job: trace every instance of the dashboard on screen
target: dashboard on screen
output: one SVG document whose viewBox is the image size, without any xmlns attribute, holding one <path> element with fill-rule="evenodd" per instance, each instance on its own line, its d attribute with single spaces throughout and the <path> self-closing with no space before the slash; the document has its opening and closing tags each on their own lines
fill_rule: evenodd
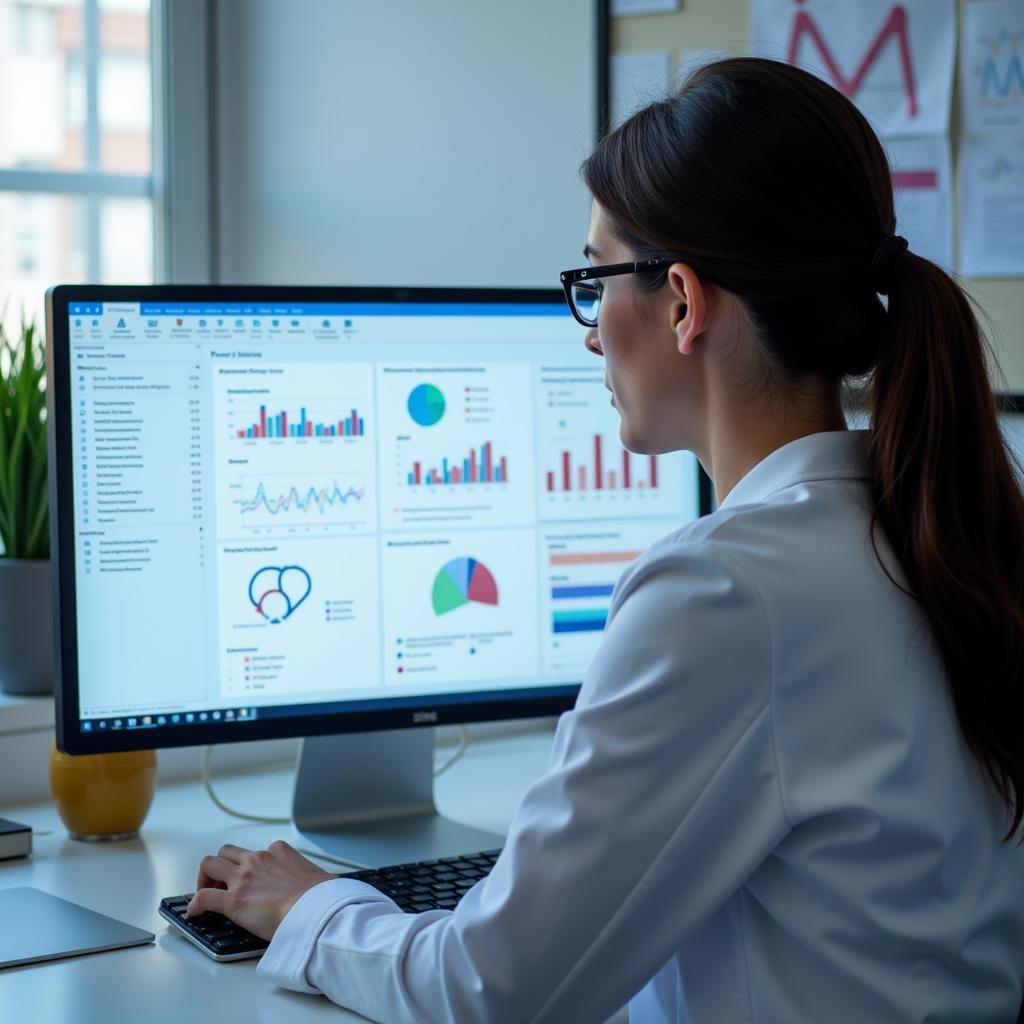
<svg viewBox="0 0 1024 1024">
<path fill-rule="evenodd" d="M 79 719 L 83 732 L 138 729 L 416 704 L 561 691 L 579 683 L 599 643 L 616 580 L 644 547 L 698 515 L 698 472 L 692 455 L 640 456 L 624 451 L 599 360 L 583 349 L 581 328 L 554 303 L 274 302 L 181 301 L 69 302 L 67 326 Z"/>
</svg>

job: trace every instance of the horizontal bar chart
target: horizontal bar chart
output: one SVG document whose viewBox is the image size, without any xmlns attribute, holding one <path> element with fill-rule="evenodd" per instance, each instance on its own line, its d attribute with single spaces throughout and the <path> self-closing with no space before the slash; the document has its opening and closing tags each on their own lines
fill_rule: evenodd
<svg viewBox="0 0 1024 1024">
<path fill-rule="evenodd" d="M 547 560 L 551 570 L 549 589 L 551 604 L 551 630 L 554 635 L 596 633 L 604 630 L 617 580 L 624 568 L 641 554 L 640 550 L 622 549 L 599 551 L 578 551 L 548 550 Z"/>
<path fill-rule="evenodd" d="M 604 629 L 607 621 L 608 609 L 572 609 L 570 610 L 557 610 L 553 612 L 552 621 L 552 630 L 554 634 L 579 632 L 598 632 Z"/>
<path fill-rule="evenodd" d="M 642 550 L 627 550 L 623 551 L 595 552 L 557 552 L 549 554 L 549 561 L 551 565 L 576 565 L 610 563 L 608 564 L 618 564 L 632 562 L 641 554 Z"/>
<path fill-rule="evenodd" d="M 614 584 L 603 584 L 560 585 L 553 586 L 551 592 L 552 599 L 586 598 L 611 596 L 614 591 Z"/>
</svg>

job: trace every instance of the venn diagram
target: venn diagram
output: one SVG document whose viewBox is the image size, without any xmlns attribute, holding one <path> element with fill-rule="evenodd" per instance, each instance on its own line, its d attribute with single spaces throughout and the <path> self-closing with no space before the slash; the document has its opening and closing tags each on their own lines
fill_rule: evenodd
<svg viewBox="0 0 1024 1024">
<path fill-rule="evenodd" d="M 284 566 L 267 566 L 260 569 L 251 577 L 248 590 L 250 601 L 258 613 L 270 623 L 280 623 L 289 618 L 309 596 L 312 588 L 311 577 L 305 569 L 296 565 Z"/>
</svg>

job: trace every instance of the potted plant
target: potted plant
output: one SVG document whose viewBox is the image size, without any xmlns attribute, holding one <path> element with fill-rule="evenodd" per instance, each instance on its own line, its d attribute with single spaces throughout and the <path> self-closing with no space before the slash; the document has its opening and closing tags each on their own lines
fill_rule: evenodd
<svg viewBox="0 0 1024 1024">
<path fill-rule="evenodd" d="M 12 338 L 0 319 L 0 541 L 4 547 L 0 563 L 0 689 L 11 694 L 44 694 L 53 689 L 52 590 L 50 574 L 45 396 L 45 362 L 42 335 L 34 323 L 23 320 L 18 335 Z"/>
</svg>

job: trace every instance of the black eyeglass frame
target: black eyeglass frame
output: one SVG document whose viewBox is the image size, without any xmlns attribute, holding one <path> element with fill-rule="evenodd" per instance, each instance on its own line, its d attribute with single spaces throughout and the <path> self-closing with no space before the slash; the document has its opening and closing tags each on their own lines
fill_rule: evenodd
<svg viewBox="0 0 1024 1024">
<path fill-rule="evenodd" d="M 668 266 L 677 261 L 669 258 L 650 258 L 641 260 L 598 266 L 592 266 L 562 271 L 560 277 L 567 304 L 573 316 L 583 327 L 597 327 L 597 320 L 590 321 L 584 318 L 577 308 L 572 292 L 573 286 L 582 283 L 591 284 L 589 280 L 655 270 Z"/>
</svg>

